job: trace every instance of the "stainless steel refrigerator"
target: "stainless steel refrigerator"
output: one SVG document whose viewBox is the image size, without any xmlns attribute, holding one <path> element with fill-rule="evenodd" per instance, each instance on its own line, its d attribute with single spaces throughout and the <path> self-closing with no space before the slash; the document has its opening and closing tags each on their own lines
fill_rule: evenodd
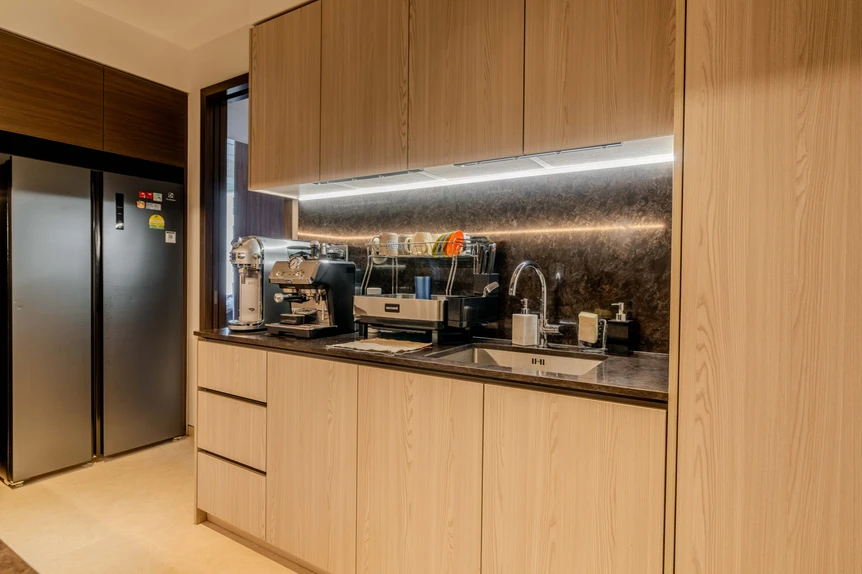
<svg viewBox="0 0 862 574">
<path fill-rule="evenodd" d="M 4 363 L 7 383 L 0 399 L 0 462 L 6 482 L 15 483 L 92 460 L 95 456 L 115 454 L 185 434 L 184 335 L 183 277 L 184 261 L 184 191 L 182 185 L 96 171 L 19 157 L 0 157 L 0 189 L 5 220 L 6 277 L 2 287 L 7 303 L 3 312 Z"/>
</svg>

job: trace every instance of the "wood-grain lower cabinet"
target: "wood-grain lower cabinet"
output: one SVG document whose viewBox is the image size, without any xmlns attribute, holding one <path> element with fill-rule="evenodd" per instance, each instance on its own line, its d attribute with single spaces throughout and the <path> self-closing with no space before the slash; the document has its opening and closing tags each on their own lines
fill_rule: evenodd
<svg viewBox="0 0 862 574">
<path fill-rule="evenodd" d="M 661 572 L 663 547 L 665 411 L 535 391 L 485 385 L 484 445 L 483 552 L 483 574 L 568 574 L 575 573 L 606 574 L 656 574 Z"/>
<path fill-rule="evenodd" d="M 351 574 L 355 572 L 356 544 L 357 366 L 349 364 L 278 353 L 268 353 L 268 399 L 267 542 L 297 558 L 331 574 Z"/>
<path fill-rule="evenodd" d="M 265 403 L 266 396 L 267 353 L 261 350 L 233 345 L 228 345 L 206 341 L 198 341 L 198 386 L 204 388 Z"/>
<path fill-rule="evenodd" d="M 481 565 L 482 434 L 483 384 L 360 366 L 359 373 L 358 468 L 358 572 L 365 574 L 412 574 L 479 573 Z"/>
</svg>

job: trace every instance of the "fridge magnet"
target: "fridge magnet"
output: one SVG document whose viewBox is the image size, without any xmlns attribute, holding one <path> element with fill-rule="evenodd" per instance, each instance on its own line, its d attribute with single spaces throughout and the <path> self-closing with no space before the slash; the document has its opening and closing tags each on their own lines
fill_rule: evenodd
<svg viewBox="0 0 862 574">
<path fill-rule="evenodd" d="M 175 244 L 176 242 L 176 232 L 174 231 L 166 231 L 165 234 L 165 239 L 166 243 L 170 243 Z"/>
<path fill-rule="evenodd" d="M 140 200 L 136 201 L 136 207 L 139 209 L 143 209 L 146 207 L 146 203 L 143 201 Z"/>
<path fill-rule="evenodd" d="M 152 215 L 149 219 L 149 228 L 151 229 L 164 230 L 165 222 L 163 217 L 159 215 Z"/>
<path fill-rule="evenodd" d="M 153 193 L 153 201 L 157 202 L 161 202 L 163 201 L 163 197 L 161 193 Z"/>
<path fill-rule="evenodd" d="M 153 194 L 154 193 L 150 192 L 139 191 L 139 198 L 142 199 L 147 199 L 152 200 L 153 198 Z"/>
<path fill-rule="evenodd" d="M 146 209 L 156 211 L 161 211 L 161 204 L 148 202 L 146 204 Z"/>
</svg>

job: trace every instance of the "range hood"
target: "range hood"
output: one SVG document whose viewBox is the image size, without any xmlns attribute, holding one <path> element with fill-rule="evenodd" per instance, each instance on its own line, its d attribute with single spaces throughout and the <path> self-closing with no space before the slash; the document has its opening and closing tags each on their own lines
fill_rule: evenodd
<svg viewBox="0 0 862 574">
<path fill-rule="evenodd" d="M 509 158 L 450 165 L 341 180 L 304 184 L 276 191 L 258 190 L 254 191 L 298 199 L 304 201 L 412 190 L 472 184 L 490 181 L 536 177 L 569 173 L 673 162 L 673 135 L 655 138 L 614 143 L 598 146 Z"/>
</svg>

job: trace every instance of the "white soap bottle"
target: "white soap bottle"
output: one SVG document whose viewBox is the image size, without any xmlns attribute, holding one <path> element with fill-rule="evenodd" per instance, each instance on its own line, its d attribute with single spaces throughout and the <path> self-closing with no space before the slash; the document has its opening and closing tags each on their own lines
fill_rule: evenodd
<svg viewBox="0 0 862 574">
<path fill-rule="evenodd" d="M 516 346 L 537 346 L 539 341 L 538 320 L 538 316 L 529 312 L 528 306 L 529 302 L 526 298 L 521 300 L 522 306 L 521 313 L 512 315 L 512 344 Z"/>
</svg>

